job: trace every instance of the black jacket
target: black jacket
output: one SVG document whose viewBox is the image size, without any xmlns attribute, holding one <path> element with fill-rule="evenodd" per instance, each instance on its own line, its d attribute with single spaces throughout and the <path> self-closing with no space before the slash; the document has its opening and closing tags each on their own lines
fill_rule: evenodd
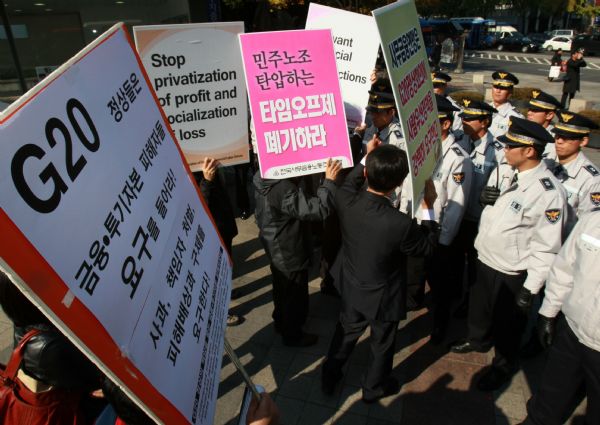
<svg viewBox="0 0 600 425">
<path fill-rule="evenodd" d="M 255 216 L 259 230 L 259 237 L 272 264 L 278 269 L 284 272 L 289 272 L 303 270 L 308 268 L 311 254 L 310 237 L 310 221 L 323 221 L 331 212 L 334 205 L 333 201 L 336 189 L 335 183 L 326 179 L 317 190 L 317 197 L 307 197 L 302 189 L 298 179 L 285 179 L 277 180 L 261 178 L 258 171 L 253 178 L 256 200 Z"/>
<path fill-rule="evenodd" d="M 563 93 L 574 93 L 580 90 L 580 68 L 588 66 L 587 65 L 584 59 L 576 60 L 571 58 L 567 62 L 567 68 L 565 81 L 563 87 Z"/>
<path fill-rule="evenodd" d="M 341 271 L 341 291 L 344 304 L 349 303 L 352 308 L 371 320 L 396 321 L 403 319 L 406 314 L 406 256 L 423 256 L 430 255 L 436 247 L 439 234 L 439 227 L 436 222 L 424 221 L 421 226 L 405 214 L 394 208 L 389 199 L 362 189 L 365 179 L 363 175 L 364 166 L 358 164 L 348 176 L 336 195 L 336 208 L 340 221 L 343 241 Z"/>
<path fill-rule="evenodd" d="M 195 172 L 194 176 L 202 194 L 212 215 L 219 232 L 228 249 L 231 249 L 232 240 L 238 233 L 235 217 L 231 203 L 222 183 L 219 178 L 218 173 L 213 181 L 209 181 L 204 179 L 201 172 Z"/>
</svg>

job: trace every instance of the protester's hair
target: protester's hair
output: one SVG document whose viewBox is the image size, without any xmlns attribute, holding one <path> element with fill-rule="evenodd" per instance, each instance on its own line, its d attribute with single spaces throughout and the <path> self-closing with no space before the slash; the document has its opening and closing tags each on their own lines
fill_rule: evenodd
<svg viewBox="0 0 600 425">
<path fill-rule="evenodd" d="M 404 151 L 393 145 L 384 145 L 377 148 L 368 155 L 366 161 L 366 166 L 368 186 L 372 189 L 379 192 L 388 192 L 394 189 L 401 184 L 408 173 L 408 164 L 406 154 Z"/>
<path fill-rule="evenodd" d="M 154 421 L 147 416 L 117 385 L 112 382 L 109 378 L 105 377 L 102 382 L 102 390 L 105 397 L 115 411 L 118 417 L 128 425 L 154 425 Z"/>
<path fill-rule="evenodd" d="M 0 305 L 11 321 L 18 327 L 22 327 L 39 324 L 49 324 L 48 319 L 41 313 L 39 309 L 29 301 L 9 278 L 6 274 L 0 271 Z"/>
</svg>

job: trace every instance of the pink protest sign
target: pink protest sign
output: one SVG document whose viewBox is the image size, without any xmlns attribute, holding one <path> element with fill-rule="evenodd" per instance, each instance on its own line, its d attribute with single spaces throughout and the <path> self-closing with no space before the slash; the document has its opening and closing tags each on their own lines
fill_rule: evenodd
<svg viewBox="0 0 600 425">
<path fill-rule="evenodd" d="M 344 168 L 353 165 L 331 34 L 330 30 L 298 30 L 287 31 L 239 34 L 250 104 L 255 130 L 261 173 L 262 177 L 279 179 L 315 173 L 324 171 L 328 157 L 341 160 Z"/>
</svg>

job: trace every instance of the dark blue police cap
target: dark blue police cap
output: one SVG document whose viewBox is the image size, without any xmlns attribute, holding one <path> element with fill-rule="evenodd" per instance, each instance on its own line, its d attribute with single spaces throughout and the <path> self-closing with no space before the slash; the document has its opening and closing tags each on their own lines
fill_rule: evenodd
<svg viewBox="0 0 600 425">
<path fill-rule="evenodd" d="M 370 112 L 374 112 L 388 109 L 395 108 L 395 102 L 391 86 L 391 81 L 387 78 L 378 78 L 372 85 L 369 91 L 369 98 L 366 110 Z"/>
<path fill-rule="evenodd" d="M 484 102 L 468 99 L 463 99 L 458 103 L 462 108 L 462 113 L 459 115 L 462 119 L 467 120 L 483 119 L 484 118 L 490 117 L 493 113 L 498 112 L 495 108 L 488 104 Z"/>
<path fill-rule="evenodd" d="M 452 113 L 460 110 L 457 108 L 444 96 L 437 94 L 435 94 L 438 112 L 438 118 L 440 119 L 452 117 Z"/>
<path fill-rule="evenodd" d="M 539 145 L 545 146 L 548 143 L 553 143 L 554 141 L 552 137 L 544 127 L 534 122 L 518 117 L 511 117 L 509 123 L 508 131 L 503 135 L 498 137 L 498 140 L 506 145 L 517 147 Z"/>
<path fill-rule="evenodd" d="M 537 111 L 541 111 L 545 112 L 554 111 L 560 108 L 561 106 L 560 102 L 552 96 L 540 90 L 533 90 L 531 94 L 532 96 L 529 102 L 529 109 Z"/>
<path fill-rule="evenodd" d="M 559 111 L 557 114 L 559 121 L 552 130 L 557 136 L 562 136 L 568 138 L 579 139 L 588 136 L 591 130 L 599 128 L 597 124 L 585 116 L 568 111 Z"/>
<path fill-rule="evenodd" d="M 504 71 L 497 71 L 492 74 L 493 83 L 492 83 L 494 87 L 503 88 L 511 88 L 519 83 L 518 78 L 514 75 L 508 72 Z"/>
<path fill-rule="evenodd" d="M 441 72 L 437 71 L 431 73 L 432 81 L 434 85 L 440 85 L 438 84 L 444 85 L 448 84 L 452 79 L 448 74 Z"/>
</svg>

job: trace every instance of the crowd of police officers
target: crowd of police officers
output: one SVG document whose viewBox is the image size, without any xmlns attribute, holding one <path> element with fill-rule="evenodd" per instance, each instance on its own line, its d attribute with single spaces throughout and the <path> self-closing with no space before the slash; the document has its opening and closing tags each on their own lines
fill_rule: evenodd
<svg viewBox="0 0 600 425">
<path fill-rule="evenodd" d="M 480 391 L 495 391 L 508 383 L 519 368 L 519 358 L 547 352 L 547 361 L 541 385 L 528 403 L 526 424 L 547 425 L 564 423 L 583 390 L 588 398 L 586 424 L 600 424 L 600 264 L 600 182 L 600 172 L 582 151 L 597 125 L 587 117 L 561 108 L 561 102 L 542 90 L 532 90 L 526 118 L 509 101 L 519 81 L 515 75 L 501 70 L 492 73 L 492 101 L 488 103 L 470 98 L 451 98 L 446 92 L 452 77 L 442 72 L 431 73 L 441 130 L 442 156 L 414 216 L 411 181 L 404 177 L 408 171 L 407 145 L 398 118 L 390 82 L 384 70 L 374 71 L 367 110 L 368 123 L 349 131 L 355 169 L 343 170 L 330 161 L 324 181 L 311 198 L 293 179 L 284 184 L 255 176 L 258 234 L 269 256 L 274 281 L 275 325 L 286 345 L 300 346 L 316 344 L 317 337 L 301 331 L 308 309 L 308 258 L 302 221 L 326 220 L 323 253 L 327 270 L 322 292 L 340 292 L 343 307 L 322 371 L 322 390 L 331 394 L 342 376 L 342 368 L 366 326 L 371 328 L 371 356 L 363 378 L 363 402 L 373 402 L 400 389 L 391 374 L 395 329 L 407 310 L 419 308 L 423 301 L 426 281 L 431 291 L 433 315 L 432 344 L 444 343 L 451 318 L 467 317 L 466 338 L 450 343 L 449 350 L 458 354 L 494 350 L 494 359 L 476 383 Z M 403 217 L 412 217 L 414 224 L 421 223 L 422 236 Z M 403 174 L 396 185 L 389 186 L 393 174 Z M 304 261 L 297 267 L 289 267 L 296 256 Z M 524 335 L 531 320 L 532 335 Z"/>
<path fill-rule="evenodd" d="M 554 97 L 540 90 L 532 91 L 526 118 L 509 102 L 519 78 L 509 72 L 497 71 L 492 74 L 492 103 L 467 98 L 455 100 L 445 94 L 452 77 L 439 71 L 432 74 L 442 134 L 442 158 L 432 177 L 437 197 L 432 209 L 440 227 L 437 248 L 426 258 L 408 258 L 406 262 L 409 307 L 420 306 L 426 280 L 433 294 L 433 317 L 432 342 L 438 344 L 445 340 L 453 300 L 463 298 L 454 316 L 467 316 L 467 337 L 449 345 L 452 353 L 486 352 L 493 347 L 496 352 L 492 362 L 476 385 L 482 391 L 494 391 L 506 384 L 518 370 L 524 335 L 529 320 L 535 321 L 534 334 L 526 347 L 532 356 L 548 348 L 548 358 L 541 385 L 528 404 L 527 424 L 546 425 L 563 423 L 570 415 L 573 403 L 584 388 L 588 398 L 586 423 L 600 425 L 600 263 L 600 197 L 600 173 L 580 149 L 589 143 L 590 130 L 599 128 L 593 121 L 579 114 L 564 110 Z M 364 154 L 369 143 L 390 144 L 406 151 L 406 144 L 395 110 L 394 99 L 389 82 L 383 77 L 375 81 L 370 92 L 369 107 L 371 125 L 356 128 L 351 138 L 353 145 L 362 140 Z M 410 180 L 406 179 L 403 185 L 388 196 L 390 204 L 409 216 L 412 210 Z M 323 389 L 331 392 L 336 382 L 324 375 Z M 425 219 L 419 206 L 415 220 Z"/>
</svg>

